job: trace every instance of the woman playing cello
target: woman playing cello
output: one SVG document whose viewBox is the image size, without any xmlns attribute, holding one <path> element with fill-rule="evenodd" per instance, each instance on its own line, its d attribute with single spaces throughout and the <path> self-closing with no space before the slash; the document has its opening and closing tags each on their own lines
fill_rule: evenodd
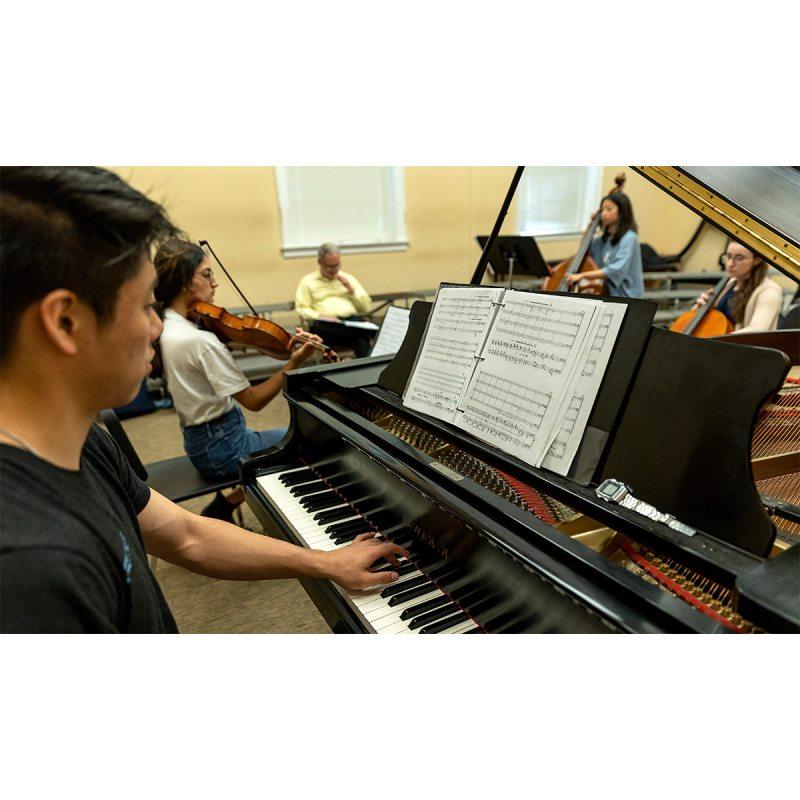
<svg viewBox="0 0 800 800">
<path fill-rule="evenodd" d="M 779 285 L 766 276 L 768 265 L 748 249 L 734 240 L 729 240 L 721 260 L 731 279 L 717 304 L 716 308 L 727 316 L 734 327 L 734 333 L 775 330 L 782 305 L 782 291 Z M 696 302 L 696 309 L 706 305 L 711 294 L 710 290 L 703 293 Z"/>
<path fill-rule="evenodd" d="M 251 411 L 259 411 L 281 392 L 284 371 L 298 368 L 313 354 L 315 344 L 307 341 L 291 353 L 285 366 L 261 384 L 252 386 L 236 364 L 231 353 L 215 334 L 198 328 L 189 318 L 191 305 L 197 301 L 212 303 L 217 284 L 205 253 L 198 245 L 172 238 L 161 246 L 154 260 L 158 276 L 155 297 L 163 309 L 164 329 L 159 342 L 166 379 L 182 427 L 185 450 L 193 464 L 204 477 L 211 479 L 235 478 L 239 458 L 277 444 L 285 433 L 285 429 L 258 431 L 247 429 L 240 405 Z M 226 498 L 219 494 L 202 514 L 231 520 L 233 509 L 244 499 L 242 490 L 238 489 Z M 292 339 L 289 350 L 297 343 Z"/>
</svg>

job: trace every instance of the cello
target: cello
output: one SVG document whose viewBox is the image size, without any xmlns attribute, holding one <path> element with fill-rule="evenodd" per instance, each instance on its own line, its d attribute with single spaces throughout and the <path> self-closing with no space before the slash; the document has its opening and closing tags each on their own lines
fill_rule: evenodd
<svg viewBox="0 0 800 800">
<path fill-rule="evenodd" d="M 207 240 L 201 240 L 199 244 L 208 248 L 216 262 L 249 308 L 253 312 L 252 316 L 231 314 L 224 308 L 208 302 L 198 300 L 193 302 L 188 309 L 189 318 L 217 336 L 226 346 L 232 342 L 257 349 L 263 353 L 279 360 L 286 360 L 291 356 L 293 343 L 297 342 L 306 343 L 321 351 L 325 360 L 331 362 L 339 361 L 338 355 L 329 347 L 318 341 L 317 338 L 299 329 L 297 333 L 291 334 L 278 324 L 259 316 L 214 252 Z"/>
<path fill-rule="evenodd" d="M 569 291 L 568 276 L 598 269 L 597 265 L 588 253 L 588 249 L 600 223 L 600 209 L 597 210 L 583 236 L 577 252 L 573 258 L 564 260 L 553 269 L 550 276 L 545 280 L 542 287 L 543 291 Z M 576 290 L 581 293 L 599 295 L 606 295 L 608 291 L 604 280 L 598 278 L 579 281 L 576 285 Z M 615 177 L 615 185 L 608 194 L 622 191 L 626 178 L 623 172 Z"/>
<path fill-rule="evenodd" d="M 725 314 L 714 307 L 721 296 L 730 279 L 727 272 L 717 283 L 710 298 L 705 305 L 686 312 L 680 316 L 670 325 L 669 330 L 700 338 L 712 338 L 733 332 L 733 325 Z"/>
</svg>

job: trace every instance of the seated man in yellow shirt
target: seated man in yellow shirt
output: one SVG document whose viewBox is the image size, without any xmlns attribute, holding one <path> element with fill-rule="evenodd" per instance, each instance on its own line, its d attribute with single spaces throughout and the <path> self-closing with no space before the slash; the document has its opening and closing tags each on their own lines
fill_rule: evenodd
<svg viewBox="0 0 800 800">
<path fill-rule="evenodd" d="M 365 314 L 369 313 L 372 303 L 371 298 L 355 277 L 342 271 L 340 253 L 335 245 L 327 243 L 319 247 L 318 256 L 319 270 L 304 276 L 297 287 L 295 298 L 295 306 L 300 317 L 311 322 L 310 330 L 324 339 L 325 343 L 335 348 L 342 345 L 352 347 L 359 358 L 368 355 L 374 331 L 355 327 L 347 327 L 342 324 L 343 320 L 362 321 Z"/>
</svg>

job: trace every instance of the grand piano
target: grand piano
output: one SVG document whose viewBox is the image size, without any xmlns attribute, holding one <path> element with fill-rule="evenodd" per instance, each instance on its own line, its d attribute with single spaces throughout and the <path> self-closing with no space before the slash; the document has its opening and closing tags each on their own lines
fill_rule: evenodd
<svg viewBox="0 0 800 800">
<path fill-rule="evenodd" d="M 526 464 L 452 426 L 403 407 L 401 394 L 424 333 L 430 303 L 414 305 L 408 334 L 398 355 L 307 368 L 286 375 L 284 392 L 292 414 L 289 432 L 280 446 L 242 461 L 239 467 L 247 501 L 267 532 L 301 546 L 330 550 L 347 544 L 368 529 L 409 549 L 398 583 L 378 589 L 350 593 L 329 581 L 303 580 L 303 586 L 334 632 L 421 634 L 547 632 L 677 632 L 724 633 L 800 631 L 800 529 L 797 505 L 759 493 L 753 467 L 753 442 L 763 440 L 776 420 L 764 411 L 774 407 L 792 365 L 790 348 L 696 339 L 650 327 L 627 384 L 608 372 L 589 425 L 606 431 L 596 442 L 591 474 L 564 477 Z M 637 167 L 637 171 L 795 279 L 800 279 L 800 172 L 791 168 L 729 168 Z M 793 428 L 758 468 L 759 479 L 800 473 L 800 434 Z M 611 480 L 625 485 L 635 497 L 683 524 L 683 530 L 597 492 Z"/>
</svg>

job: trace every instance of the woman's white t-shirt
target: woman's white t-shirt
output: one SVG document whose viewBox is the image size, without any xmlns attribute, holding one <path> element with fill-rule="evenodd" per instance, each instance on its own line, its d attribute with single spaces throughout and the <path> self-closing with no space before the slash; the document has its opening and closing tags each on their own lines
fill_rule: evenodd
<svg viewBox="0 0 800 800">
<path fill-rule="evenodd" d="M 182 426 L 201 424 L 216 419 L 231 410 L 236 403 L 231 396 L 251 385 L 235 362 L 232 354 L 222 342 L 212 333 L 198 329 L 196 325 L 171 309 L 166 309 L 164 317 L 164 328 L 159 341 L 167 384 Z"/>
</svg>

